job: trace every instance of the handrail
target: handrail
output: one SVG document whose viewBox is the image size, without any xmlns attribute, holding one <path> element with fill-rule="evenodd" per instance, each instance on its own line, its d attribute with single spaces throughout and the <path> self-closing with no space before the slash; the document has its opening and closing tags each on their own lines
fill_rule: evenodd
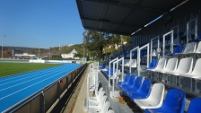
<svg viewBox="0 0 201 113">
<path fill-rule="evenodd" d="M 167 35 L 171 35 L 170 49 L 171 53 L 173 53 L 173 35 L 174 31 L 172 30 L 163 35 L 163 58 L 165 55 L 165 39 Z"/>
<path fill-rule="evenodd" d="M 130 51 L 130 60 L 129 65 L 130 63 L 129 69 L 130 74 L 131 72 L 131 66 L 132 54 L 133 50 L 134 52 L 136 49 L 138 54 L 139 46 L 136 47 L 131 50 Z M 139 59 L 137 55 L 137 61 Z M 138 66 L 138 65 L 137 64 L 137 66 Z"/>
<path fill-rule="evenodd" d="M 147 48 L 147 67 L 149 67 L 149 43 L 147 43 L 147 44 L 139 48 L 138 58 L 139 56 L 140 61 L 139 59 L 137 62 L 138 62 L 138 66 L 139 64 L 137 71 L 138 69 L 138 77 L 140 74 L 140 69 L 141 71 L 140 66 L 140 62 L 141 59 L 140 58 L 140 54 L 142 49 Z"/>
</svg>

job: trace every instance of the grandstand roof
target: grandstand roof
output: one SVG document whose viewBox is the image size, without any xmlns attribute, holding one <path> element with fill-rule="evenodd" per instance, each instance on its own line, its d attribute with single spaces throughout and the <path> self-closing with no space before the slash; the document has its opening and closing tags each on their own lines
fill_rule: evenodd
<svg viewBox="0 0 201 113">
<path fill-rule="evenodd" d="M 188 0 L 76 0 L 81 19 L 84 28 L 113 33 L 125 35 L 130 35 L 135 31 L 143 27 L 150 22 L 160 16 L 167 13 L 173 8 L 179 4 Z"/>
</svg>

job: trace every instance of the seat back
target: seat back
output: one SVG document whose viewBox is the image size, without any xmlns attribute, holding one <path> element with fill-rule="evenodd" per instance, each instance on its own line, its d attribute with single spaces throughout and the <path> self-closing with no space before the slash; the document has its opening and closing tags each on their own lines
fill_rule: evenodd
<svg viewBox="0 0 201 113">
<path fill-rule="evenodd" d="M 163 106 L 164 105 L 169 107 L 167 108 L 169 108 L 173 111 L 175 111 L 175 113 L 184 113 L 185 103 L 186 98 L 186 94 L 181 90 L 177 89 L 170 89 L 167 93 L 166 98 L 165 98 Z"/>
<path fill-rule="evenodd" d="M 192 57 L 188 57 L 186 58 L 182 58 L 180 61 L 177 69 L 176 72 L 180 74 L 190 73 L 192 71 L 193 63 L 193 58 Z"/>
<path fill-rule="evenodd" d="M 201 41 L 200 41 L 197 46 L 196 52 L 199 53 L 201 53 Z"/>
<path fill-rule="evenodd" d="M 183 52 L 184 54 L 192 52 L 195 52 L 197 43 L 195 42 L 189 42 L 191 43 L 187 43 L 185 48 Z"/>
<path fill-rule="evenodd" d="M 100 108 L 103 108 L 107 99 L 107 97 L 108 96 L 104 95 L 100 102 Z"/>
<path fill-rule="evenodd" d="M 162 83 L 155 83 L 152 88 L 152 89 L 148 98 L 151 100 L 153 100 L 156 105 L 161 106 L 163 102 L 164 95 L 165 85 Z"/>
<path fill-rule="evenodd" d="M 149 68 L 153 68 L 152 69 L 156 67 L 158 62 L 158 59 L 157 58 L 153 58 L 149 66 Z"/>
<path fill-rule="evenodd" d="M 136 77 L 135 81 L 132 85 L 132 89 L 133 88 L 139 89 L 141 85 L 143 78 L 142 76 L 137 76 L 139 77 Z"/>
<path fill-rule="evenodd" d="M 123 82 L 128 82 L 130 75 L 130 73 L 126 73 L 126 75 Z"/>
<path fill-rule="evenodd" d="M 201 67 L 200 69 L 201 65 L 201 58 L 197 59 L 197 60 L 193 70 L 191 74 L 194 76 L 199 76 L 200 78 L 201 74 L 201 69 L 200 71 Z"/>
<path fill-rule="evenodd" d="M 110 105 L 110 102 L 108 101 L 106 101 L 103 106 L 100 112 L 101 113 L 107 113 L 109 109 Z"/>
<path fill-rule="evenodd" d="M 164 68 L 166 64 L 166 60 L 168 59 L 165 58 L 160 58 L 157 65 L 155 69 L 160 70 Z"/>
<path fill-rule="evenodd" d="M 201 109 L 201 106 L 200 108 L 201 102 L 201 98 L 195 98 L 193 99 L 192 99 L 189 106 L 188 111 L 187 113 L 198 113 L 198 110 L 200 113 Z"/>
<path fill-rule="evenodd" d="M 182 47 L 181 45 L 176 45 L 173 51 L 173 55 L 177 53 L 181 53 L 183 48 Z"/>
<path fill-rule="evenodd" d="M 103 98 L 105 94 L 105 91 L 104 90 L 100 90 L 99 95 L 98 93 L 97 98 L 98 102 L 102 102 L 101 101 Z"/>
<path fill-rule="evenodd" d="M 135 76 L 134 75 L 130 75 L 127 85 L 130 86 L 132 86 L 133 82 L 135 82 Z"/>
<path fill-rule="evenodd" d="M 142 93 L 146 95 L 147 98 L 150 93 L 151 89 L 151 85 L 152 81 L 149 79 L 145 79 L 142 84 L 142 85 L 139 90 L 139 93 Z"/>
<path fill-rule="evenodd" d="M 137 67 L 137 60 L 136 59 L 132 59 L 131 67 Z"/>
<path fill-rule="evenodd" d="M 177 67 L 178 63 L 178 58 L 170 58 L 168 61 L 166 66 L 164 70 L 168 72 L 174 71 Z"/>
</svg>

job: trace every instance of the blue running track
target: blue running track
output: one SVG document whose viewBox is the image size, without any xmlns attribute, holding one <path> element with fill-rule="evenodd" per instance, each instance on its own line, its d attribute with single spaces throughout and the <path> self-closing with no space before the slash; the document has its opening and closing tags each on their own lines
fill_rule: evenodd
<svg viewBox="0 0 201 113">
<path fill-rule="evenodd" d="M 50 85 L 58 80 L 81 66 L 80 64 L 72 64 L 68 63 L 70 64 L 63 64 L 62 66 L 52 67 L 54 68 L 49 68 L 37 71 L 30 72 L 7 77 L 0 78 L 0 112 L 3 112 L 9 108 L 26 99 L 30 97 L 43 89 L 49 85 Z"/>
</svg>

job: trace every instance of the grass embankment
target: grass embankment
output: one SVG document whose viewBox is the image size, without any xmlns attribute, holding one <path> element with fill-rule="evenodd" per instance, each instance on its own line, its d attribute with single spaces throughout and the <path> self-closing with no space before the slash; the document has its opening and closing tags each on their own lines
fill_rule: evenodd
<svg viewBox="0 0 201 113">
<path fill-rule="evenodd" d="M 12 75 L 21 73 L 33 71 L 42 69 L 47 68 L 48 68 L 61 65 L 62 64 L 44 64 L 28 63 L 5 63 L 1 62 L 0 65 L 0 77 L 3 77 Z"/>
</svg>

